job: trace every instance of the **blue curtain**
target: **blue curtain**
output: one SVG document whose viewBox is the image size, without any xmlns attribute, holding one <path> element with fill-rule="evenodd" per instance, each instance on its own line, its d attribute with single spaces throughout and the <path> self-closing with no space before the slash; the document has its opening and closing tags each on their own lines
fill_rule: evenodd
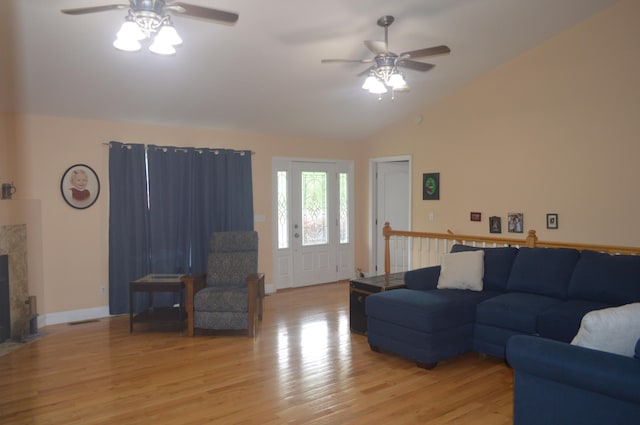
<svg viewBox="0 0 640 425">
<path fill-rule="evenodd" d="M 190 200 L 193 196 L 191 192 L 191 180 L 193 150 L 164 147 L 149 145 L 147 153 L 149 178 L 149 194 L 150 216 L 151 266 L 153 273 L 161 273 L 184 274 L 189 272 L 190 240 L 189 227 Z"/>
<path fill-rule="evenodd" d="M 210 234 L 217 231 L 252 230 L 254 221 L 252 183 L 251 152 L 220 149 L 181 148 L 150 145 L 146 151 L 146 166 L 144 145 L 128 145 L 112 142 L 110 153 L 110 188 L 111 192 L 110 235 L 110 314 L 128 313 L 128 286 L 130 281 L 149 273 L 206 273 Z M 144 259 L 145 268 L 135 268 L 126 273 L 118 268 L 121 261 L 127 266 L 134 246 L 141 251 L 137 255 Z M 154 305 L 164 305 L 178 301 L 169 294 L 155 294 Z M 136 312 L 143 306 L 144 298 L 137 296 Z M 134 151 L 139 154 L 134 162 L 130 157 Z M 148 180 L 145 172 L 148 165 Z"/>
<path fill-rule="evenodd" d="M 192 176 L 196 177 L 192 182 L 193 194 L 192 198 L 190 239 L 192 251 L 191 260 L 191 265 L 193 273 L 202 273 L 207 271 L 207 263 L 210 235 L 214 232 L 220 231 L 253 230 L 254 221 L 251 161 L 251 152 L 220 149 L 196 149 L 194 159 Z"/>
<path fill-rule="evenodd" d="M 129 311 L 129 282 L 149 273 L 151 269 L 149 259 L 149 211 L 147 205 L 147 179 L 145 163 L 145 147 L 141 145 L 124 144 L 111 141 L 109 159 L 109 178 L 110 196 L 109 219 L 109 302 L 110 314 L 121 314 Z M 137 297 L 137 310 L 144 301 L 143 297 Z"/>
</svg>

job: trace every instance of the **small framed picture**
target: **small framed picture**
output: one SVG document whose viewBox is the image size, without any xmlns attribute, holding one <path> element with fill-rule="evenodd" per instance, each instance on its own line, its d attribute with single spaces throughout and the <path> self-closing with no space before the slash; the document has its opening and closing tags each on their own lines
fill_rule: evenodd
<svg viewBox="0 0 640 425">
<path fill-rule="evenodd" d="M 470 215 L 470 220 L 473 221 L 477 221 L 477 222 L 481 221 L 481 213 L 479 212 L 471 212 Z"/>
<path fill-rule="evenodd" d="M 546 225 L 547 229 L 558 229 L 558 214 L 556 213 L 550 213 L 546 215 L 547 219 L 546 221 L 547 223 Z"/>
<path fill-rule="evenodd" d="M 497 216 L 490 216 L 489 221 L 490 233 L 495 233 L 497 234 L 502 233 L 501 226 L 501 217 Z"/>
<path fill-rule="evenodd" d="M 98 197 L 100 192 L 100 183 L 97 175 L 93 169 L 87 165 L 83 164 L 75 164 L 67 169 L 62 176 L 60 184 L 60 188 L 62 196 L 66 203 L 72 207 L 78 209 L 84 209 L 88 208 L 94 204 Z"/>
<path fill-rule="evenodd" d="M 439 200 L 440 188 L 440 173 L 423 173 L 423 200 Z"/>
<path fill-rule="evenodd" d="M 523 213 L 508 213 L 508 232 L 515 233 L 523 233 Z"/>
</svg>

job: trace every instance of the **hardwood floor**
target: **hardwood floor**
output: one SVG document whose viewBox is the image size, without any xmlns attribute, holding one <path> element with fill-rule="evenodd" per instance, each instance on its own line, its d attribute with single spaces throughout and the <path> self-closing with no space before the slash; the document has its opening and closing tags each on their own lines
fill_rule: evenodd
<svg viewBox="0 0 640 425">
<path fill-rule="evenodd" d="M 46 336 L 0 358 L 0 424 L 221 424 L 450 424 L 499 425 L 512 423 L 512 371 L 500 360 L 471 353 L 441 363 L 431 371 L 420 369 L 411 361 L 391 354 L 370 352 L 365 336 L 349 333 L 348 284 L 343 282 L 278 292 L 265 298 L 264 321 L 258 326 L 256 339 L 235 335 L 215 335 L 181 336 L 178 332 L 150 330 L 137 326 L 131 336 L 128 330 L 128 316 L 120 316 L 80 325 L 56 325 L 45 328 Z"/>
</svg>

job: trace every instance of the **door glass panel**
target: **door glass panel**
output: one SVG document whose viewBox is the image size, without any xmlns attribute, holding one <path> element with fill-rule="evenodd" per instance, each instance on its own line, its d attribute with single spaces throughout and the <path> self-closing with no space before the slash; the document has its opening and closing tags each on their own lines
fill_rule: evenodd
<svg viewBox="0 0 640 425">
<path fill-rule="evenodd" d="M 304 171 L 301 173 L 302 185 L 301 189 L 302 203 L 302 246 L 328 244 L 327 210 L 327 172 L 312 172 Z"/>
<path fill-rule="evenodd" d="M 278 237 L 278 249 L 285 249 L 289 247 L 289 230 L 288 210 L 287 187 L 287 171 L 277 171 L 277 215 Z"/>
<path fill-rule="evenodd" d="M 349 243 L 349 226 L 348 194 L 347 173 L 339 173 L 339 225 L 340 243 Z"/>
</svg>

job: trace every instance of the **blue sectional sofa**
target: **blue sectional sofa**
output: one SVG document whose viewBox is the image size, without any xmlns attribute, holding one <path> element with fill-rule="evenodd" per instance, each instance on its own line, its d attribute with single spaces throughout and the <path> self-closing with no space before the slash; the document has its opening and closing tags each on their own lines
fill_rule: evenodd
<svg viewBox="0 0 640 425">
<path fill-rule="evenodd" d="M 514 425 L 564 425 L 569 424 L 592 425 L 635 425 L 640 423 L 640 339 L 635 345 L 635 358 L 572 345 L 557 341 L 536 337 L 520 335 L 509 339 L 507 346 L 507 358 L 514 371 Z"/>
<path fill-rule="evenodd" d="M 372 350 L 392 352 L 414 360 L 421 367 L 432 368 L 440 361 L 470 351 L 475 351 L 504 358 L 507 342 L 513 335 L 535 335 L 567 343 L 577 334 L 582 317 L 589 311 L 631 303 L 640 302 L 640 256 L 618 255 L 564 248 L 479 248 L 456 244 L 452 247 L 452 253 L 483 249 L 484 253 L 484 269 L 482 291 L 437 288 L 441 267 L 436 266 L 410 271 L 405 274 L 405 288 L 378 293 L 367 297 L 365 307 L 368 324 L 368 341 Z"/>
</svg>

